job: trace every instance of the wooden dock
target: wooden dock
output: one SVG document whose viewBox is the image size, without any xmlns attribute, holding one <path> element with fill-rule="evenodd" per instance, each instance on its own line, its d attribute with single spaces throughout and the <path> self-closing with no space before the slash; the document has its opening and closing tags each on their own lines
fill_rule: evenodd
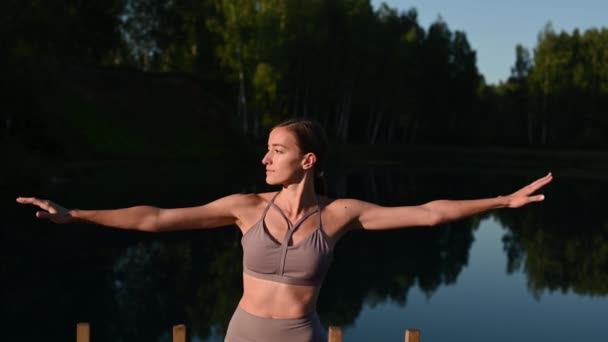
<svg viewBox="0 0 608 342">
<path fill-rule="evenodd" d="M 83 322 L 77 324 L 76 338 L 76 342 L 90 342 L 90 324 Z M 172 342 L 186 342 L 186 326 L 182 324 L 173 326 Z M 343 342 L 341 327 L 334 326 L 330 326 L 328 333 L 328 342 Z M 420 342 L 420 330 L 414 329 L 405 329 L 405 342 Z"/>
</svg>

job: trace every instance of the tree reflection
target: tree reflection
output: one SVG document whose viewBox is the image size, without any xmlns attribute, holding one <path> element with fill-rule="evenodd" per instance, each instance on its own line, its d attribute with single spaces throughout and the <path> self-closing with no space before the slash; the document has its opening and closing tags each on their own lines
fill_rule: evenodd
<svg viewBox="0 0 608 342">
<path fill-rule="evenodd" d="M 335 259 L 320 295 L 319 304 L 319 311 L 325 324 L 346 326 L 353 323 L 358 316 L 364 304 L 373 306 L 389 300 L 404 306 L 407 302 L 408 290 L 417 285 L 428 297 L 436 292 L 440 286 L 455 283 L 463 267 L 467 265 L 469 252 L 473 239 L 473 229 L 479 225 L 479 218 L 470 218 L 435 228 L 419 228 L 382 232 L 369 232 L 361 231 L 349 233 L 338 245 L 335 252 Z M 387 168 L 372 168 L 345 173 L 332 182 L 337 185 L 335 190 L 340 197 L 353 197 L 371 201 L 385 205 L 421 204 L 421 198 L 425 200 L 447 196 L 451 192 L 448 180 L 439 181 L 432 175 L 415 175 L 397 170 L 393 167 Z"/>
<path fill-rule="evenodd" d="M 178 323 L 187 323 L 189 333 L 204 339 L 208 337 L 215 326 L 223 332 L 242 291 L 241 280 L 240 252 L 237 235 L 233 229 L 207 234 L 205 241 L 190 234 L 191 241 L 180 240 L 176 242 L 157 240 L 145 243 L 141 242 L 127 248 L 116 262 L 113 270 L 111 291 L 114 296 L 117 315 L 114 319 L 120 323 L 119 330 L 130 339 L 144 339 L 149 340 L 160 337 L 170 329 L 171 325 Z"/>
<path fill-rule="evenodd" d="M 553 186 L 547 196 L 547 201 L 541 206 L 525 209 L 525 212 L 516 214 L 508 211 L 497 212 L 496 217 L 509 229 L 504 238 L 505 248 L 508 257 L 507 272 L 524 271 L 527 277 L 529 289 L 537 299 L 547 290 L 551 292 L 558 290 L 564 293 L 571 291 L 580 295 L 604 296 L 608 294 L 608 222 L 605 214 L 603 198 L 608 186 L 605 182 L 565 180 L 560 180 L 559 186 Z"/>
</svg>

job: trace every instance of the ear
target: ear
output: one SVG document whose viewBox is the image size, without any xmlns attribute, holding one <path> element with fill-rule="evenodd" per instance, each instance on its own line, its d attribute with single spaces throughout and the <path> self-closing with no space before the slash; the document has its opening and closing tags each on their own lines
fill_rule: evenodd
<svg viewBox="0 0 608 342">
<path fill-rule="evenodd" d="M 316 155 L 313 153 L 308 153 L 306 154 L 305 154 L 303 159 L 302 160 L 302 168 L 305 170 L 309 170 L 313 168 L 317 160 Z"/>
</svg>

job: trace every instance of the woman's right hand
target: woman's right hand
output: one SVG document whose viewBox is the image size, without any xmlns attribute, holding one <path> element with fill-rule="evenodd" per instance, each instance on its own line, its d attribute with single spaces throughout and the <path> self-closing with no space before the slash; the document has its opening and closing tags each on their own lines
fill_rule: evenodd
<svg viewBox="0 0 608 342">
<path fill-rule="evenodd" d="M 49 200 L 44 200 L 33 197 L 19 197 L 15 200 L 19 203 L 24 204 L 31 204 L 39 207 L 45 211 L 36 211 L 36 217 L 42 219 L 47 219 L 55 223 L 59 224 L 63 224 L 72 222 L 73 218 L 69 210 Z"/>
</svg>

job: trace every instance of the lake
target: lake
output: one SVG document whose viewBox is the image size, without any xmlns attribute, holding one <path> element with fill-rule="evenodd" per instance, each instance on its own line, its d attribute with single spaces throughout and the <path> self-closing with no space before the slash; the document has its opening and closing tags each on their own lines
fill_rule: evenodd
<svg viewBox="0 0 608 342">
<path fill-rule="evenodd" d="M 420 328 L 423 341 L 547 341 L 607 341 L 608 335 L 605 325 L 608 308 L 608 228 L 604 196 L 608 189 L 608 181 L 594 178 L 562 176 L 556 171 L 554 181 L 545 191 L 547 201 L 516 210 L 503 209 L 434 228 L 413 228 L 387 232 L 351 232 L 336 246 L 335 259 L 319 296 L 318 311 L 324 324 L 343 326 L 345 341 L 402 341 L 405 328 Z M 59 226 L 33 218 L 34 209 L 13 204 L 17 195 L 45 196 L 69 207 L 90 208 L 110 208 L 146 204 L 168 207 L 197 205 L 230 193 L 265 191 L 261 169 L 244 178 L 237 173 L 241 170 L 206 170 L 204 165 L 165 166 L 142 170 L 140 166 L 116 165 L 109 168 L 92 168 L 31 183 L 11 186 L 2 206 L 2 227 L 3 339 L 75 341 L 75 322 L 90 322 L 94 341 L 171 341 L 171 325 L 185 322 L 191 341 L 220 341 L 242 291 L 240 233 L 234 226 L 216 230 L 152 234 L 121 231 L 80 224 Z M 532 170 L 461 169 L 457 170 L 410 168 L 403 165 L 340 167 L 328 171 L 330 195 L 352 197 L 387 205 L 413 205 L 440 198 L 461 199 L 504 195 L 545 174 Z"/>
</svg>

